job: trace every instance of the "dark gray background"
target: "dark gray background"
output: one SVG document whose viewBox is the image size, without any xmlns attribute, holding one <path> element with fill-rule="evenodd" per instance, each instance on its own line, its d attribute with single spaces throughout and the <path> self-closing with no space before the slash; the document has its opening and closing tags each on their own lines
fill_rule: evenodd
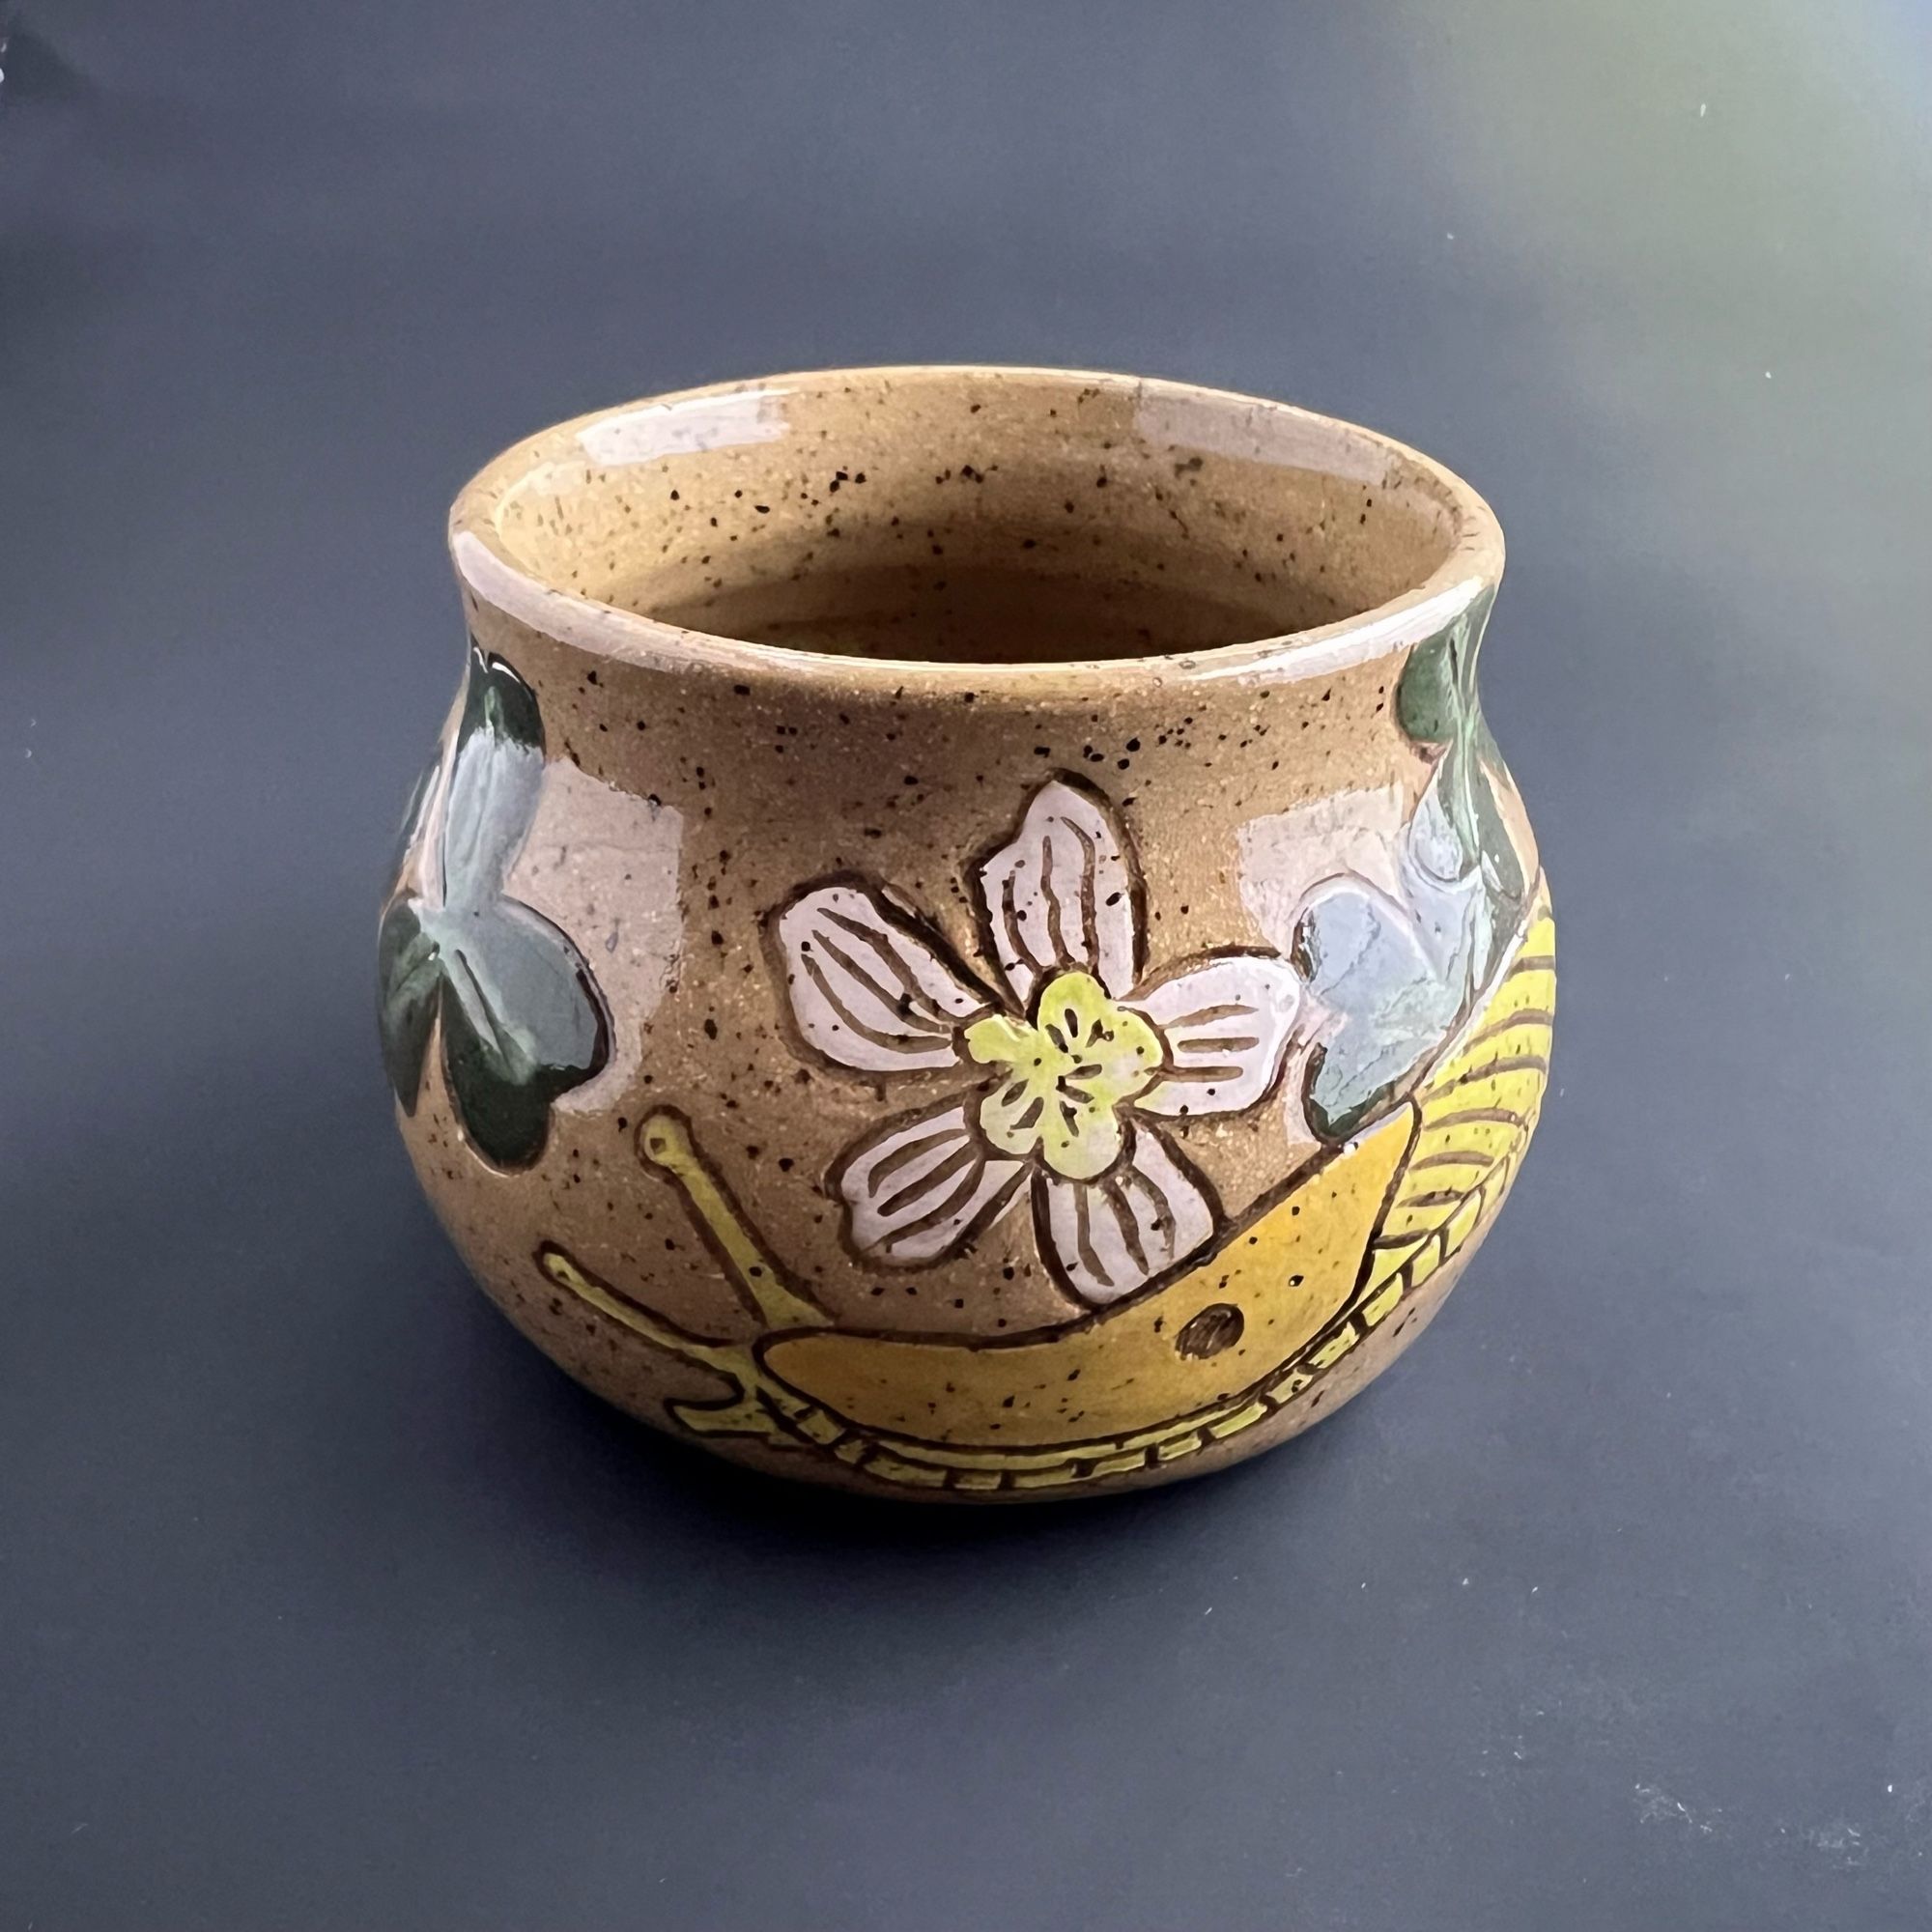
<svg viewBox="0 0 1932 1932">
<path fill-rule="evenodd" d="M 1848 1932 L 1932 1924 L 1932 1301 L 1927 1297 L 1928 803 L 1932 34 L 1923 11 L 1804 0 L 1182 5 L 73 4 L 28 0 L 0 95 L 0 1928 L 624 1927 L 1484 1932 Z M 1395 431 L 1465 472 L 1498 507 L 1514 551 L 1486 662 L 1491 713 L 1538 819 L 1565 927 L 1558 1086 L 1515 1204 L 1440 1325 L 1355 1406 L 1289 1449 L 1204 1485 L 1055 1512 L 969 1517 L 845 1502 L 733 1475 L 609 1413 L 516 1339 L 462 1279 L 394 1137 L 372 1035 L 372 922 L 396 815 L 461 668 L 440 523 L 453 488 L 502 442 L 555 417 L 661 387 L 825 362 L 925 358 L 1115 365 L 1277 393 Z"/>
</svg>

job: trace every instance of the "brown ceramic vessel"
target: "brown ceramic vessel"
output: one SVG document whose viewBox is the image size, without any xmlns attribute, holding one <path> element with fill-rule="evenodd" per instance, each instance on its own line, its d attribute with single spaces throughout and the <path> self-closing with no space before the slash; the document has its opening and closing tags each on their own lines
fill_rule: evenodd
<svg viewBox="0 0 1932 1932">
<path fill-rule="evenodd" d="M 449 526 L 468 629 L 465 681 L 414 806 L 380 934 L 382 1039 L 406 1143 L 430 1200 L 484 1290 L 535 1344 L 596 1391 L 655 1425 L 770 1471 L 911 1497 L 1060 1498 L 1199 1472 L 1268 1447 L 1340 1406 L 1425 1327 L 1488 1228 L 1519 1168 L 1544 1094 L 1554 991 L 1551 923 L 1532 836 L 1476 701 L 1474 659 L 1504 554 L 1489 507 L 1440 466 L 1378 435 L 1266 401 L 1124 376 L 972 367 L 847 370 L 721 386 L 633 405 L 545 431 L 496 460 L 461 494 Z"/>
</svg>

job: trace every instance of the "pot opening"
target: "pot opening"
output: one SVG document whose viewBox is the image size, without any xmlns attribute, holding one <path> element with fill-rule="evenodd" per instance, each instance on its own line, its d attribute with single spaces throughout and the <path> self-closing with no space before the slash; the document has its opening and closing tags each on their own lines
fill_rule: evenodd
<svg viewBox="0 0 1932 1932">
<path fill-rule="evenodd" d="M 1286 636 L 1358 616 L 1422 587 L 1450 562 L 1481 502 L 1443 472 L 1372 433 L 1274 404 L 1175 384 L 1036 370 L 890 369 L 836 372 L 652 402 L 565 426 L 512 453 L 458 508 L 485 491 L 498 549 L 545 585 L 694 633 L 843 657 L 996 665 L 1056 663 L 1190 653 Z"/>
</svg>

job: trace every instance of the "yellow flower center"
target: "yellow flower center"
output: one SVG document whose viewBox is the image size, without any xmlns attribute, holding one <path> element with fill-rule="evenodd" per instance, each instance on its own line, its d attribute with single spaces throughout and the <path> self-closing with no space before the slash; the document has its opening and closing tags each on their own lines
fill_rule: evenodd
<svg viewBox="0 0 1932 1932">
<path fill-rule="evenodd" d="M 1154 1082 L 1164 1060 L 1163 1040 L 1148 1019 L 1115 1003 L 1095 978 L 1082 971 L 1066 971 L 1054 978 L 1042 991 L 1032 1022 L 1002 1014 L 979 1020 L 965 1030 L 966 1044 L 975 1062 L 1006 1068 L 1005 1076 L 981 1100 L 979 1124 L 991 1146 L 1016 1158 L 1037 1155 L 1052 1172 L 1071 1179 L 1094 1179 L 1106 1172 L 1120 1156 L 1124 1136 L 1117 1110 Z"/>
</svg>

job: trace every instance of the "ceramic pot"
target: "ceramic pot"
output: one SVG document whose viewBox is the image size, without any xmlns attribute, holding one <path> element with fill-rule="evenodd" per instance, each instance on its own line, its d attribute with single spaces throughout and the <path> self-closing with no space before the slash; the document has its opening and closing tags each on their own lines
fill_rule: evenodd
<svg viewBox="0 0 1932 1932">
<path fill-rule="evenodd" d="M 381 930 L 382 1039 L 405 1139 L 427 1195 L 479 1283 L 517 1326 L 576 1378 L 645 1421 L 767 1470 L 904 1497 L 1061 1498 L 1202 1472 L 1274 1444 L 1340 1406 L 1422 1331 L 1485 1234 L 1519 1169 L 1544 1093 L 1553 1001 L 1552 931 L 1532 835 L 1477 704 L 1474 659 L 1504 554 L 1489 507 L 1440 466 L 1380 436 L 1268 401 L 1115 376 L 993 367 L 813 373 L 679 394 L 582 418 L 518 444 L 463 491 L 450 526 L 468 630 L 465 680 L 415 804 Z"/>
</svg>

